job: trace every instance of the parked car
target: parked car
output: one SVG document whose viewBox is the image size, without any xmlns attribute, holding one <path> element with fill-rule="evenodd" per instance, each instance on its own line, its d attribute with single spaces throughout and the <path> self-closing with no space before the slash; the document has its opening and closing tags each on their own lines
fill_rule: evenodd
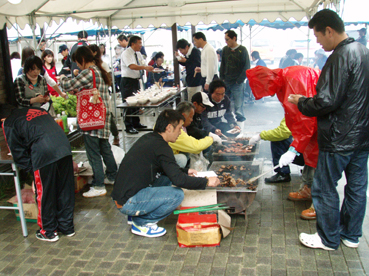
<svg viewBox="0 0 369 276">
<path fill-rule="evenodd" d="M 271 41 L 267 39 L 253 39 L 251 45 L 251 53 L 254 51 L 258 51 L 262 60 L 270 62 L 272 65 L 274 62 L 274 55 L 273 51 L 274 49 L 273 45 Z"/>
</svg>

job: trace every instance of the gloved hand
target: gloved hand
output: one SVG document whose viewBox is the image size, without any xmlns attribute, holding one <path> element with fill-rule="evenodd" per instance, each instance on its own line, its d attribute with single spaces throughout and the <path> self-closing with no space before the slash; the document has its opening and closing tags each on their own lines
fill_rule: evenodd
<svg viewBox="0 0 369 276">
<path fill-rule="evenodd" d="M 280 158 L 279 163 L 280 168 L 283 168 L 281 167 L 286 166 L 293 162 L 294 159 L 296 155 L 297 154 L 291 151 L 287 151 L 287 152 L 283 154 Z"/>
<path fill-rule="evenodd" d="M 253 145 L 260 141 L 261 139 L 260 134 L 256 134 L 258 135 L 255 135 L 252 137 L 251 138 L 249 141 L 249 145 Z"/>
<path fill-rule="evenodd" d="M 218 135 L 211 132 L 209 132 L 209 136 L 213 138 L 213 142 L 218 144 L 222 144 L 222 140 L 221 139 Z"/>
</svg>

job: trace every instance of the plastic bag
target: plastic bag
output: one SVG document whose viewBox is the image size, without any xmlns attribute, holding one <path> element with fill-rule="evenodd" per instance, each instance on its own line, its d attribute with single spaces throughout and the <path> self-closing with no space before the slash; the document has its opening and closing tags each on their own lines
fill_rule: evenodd
<svg viewBox="0 0 369 276">
<path fill-rule="evenodd" d="M 195 170 L 199 172 L 206 171 L 207 171 L 208 165 L 209 165 L 209 161 L 204 157 L 202 152 L 199 154 L 190 154 L 190 168 Z"/>
</svg>

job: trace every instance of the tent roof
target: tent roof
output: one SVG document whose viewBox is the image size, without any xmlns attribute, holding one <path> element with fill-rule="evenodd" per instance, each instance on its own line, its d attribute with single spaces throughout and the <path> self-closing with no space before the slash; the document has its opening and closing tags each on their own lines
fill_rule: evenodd
<svg viewBox="0 0 369 276">
<path fill-rule="evenodd" d="M 46 22 L 50 24 L 53 20 L 59 23 L 69 17 L 79 20 L 99 22 L 105 26 L 116 26 L 121 28 L 127 26 L 134 28 L 138 26 L 146 27 L 150 25 L 157 27 L 162 25 L 171 26 L 176 23 L 182 26 L 189 22 L 196 26 L 199 22 L 208 24 L 214 21 L 221 23 L 225 21 L 234 22 L 239 19 L 246 23 L 251 19 L 260 22 L 265 18 L 272 22 L 278 18 L 286 21 L 292 18 L 299 20 L 306 16 L 313 15 L 321 3 L 339 3 L 340 0 L 229 0 L 148 0 L 111 0 L 107 1 L 95 0 L 24 0 L 18 5 L 11 4 L 6 0 L 0 0 L 0 22 L 1 26 L 5 23 L 16 23 L 23 29 L 26 24 L 35 25 L 36 23 L 41 26 Z"/>
<path fill-rule="evenodd" d="M 276 20 L 273 22 L 267 21 L 269 20 L 264 20 L 260 22 L 256 22 L 255 20 L 250 20 L 249 22 L 245 23 L 240 20 L 238 20 L 234 23 L 230 23 L 228 22 L 220 24 L 215 24 L 208 27 L 199 27 L 198 30 L 211 30 L 215 31 L 220 30 L 220 31 L 232 29 L 235 29 L 246 24 L 250 26 L 255 26 L 255 25 L 272 28 L 276 29 L 280 29 L 284 30 L 288 29 L 299 28 L 303 26 L 308 26 L 308 21 L 298 21 L 290 20 L 288 21 Z M 354 21 L 356 22 L 345 21 L 344 24 L 346 26 L 364 24 L 369 25 L 369 21 Z"/>
</svg>

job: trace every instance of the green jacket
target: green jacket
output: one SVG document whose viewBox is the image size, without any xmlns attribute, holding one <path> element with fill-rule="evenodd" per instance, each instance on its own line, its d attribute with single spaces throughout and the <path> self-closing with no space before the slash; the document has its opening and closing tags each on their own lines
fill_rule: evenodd
<svg viewBox="0 0 369 276">
<path fill-rule="evenodd" d="M 265 131 L 262 131 L 260 134 L 261 139 L 274 142 L 279 141 L 285 140 L 285 139 L 289 138 L 292 134 L 290 130 L 288 128 L 285 121 L 285 118 L 283 118 L 278 127 L 274 129 Z"/>
</svg>

